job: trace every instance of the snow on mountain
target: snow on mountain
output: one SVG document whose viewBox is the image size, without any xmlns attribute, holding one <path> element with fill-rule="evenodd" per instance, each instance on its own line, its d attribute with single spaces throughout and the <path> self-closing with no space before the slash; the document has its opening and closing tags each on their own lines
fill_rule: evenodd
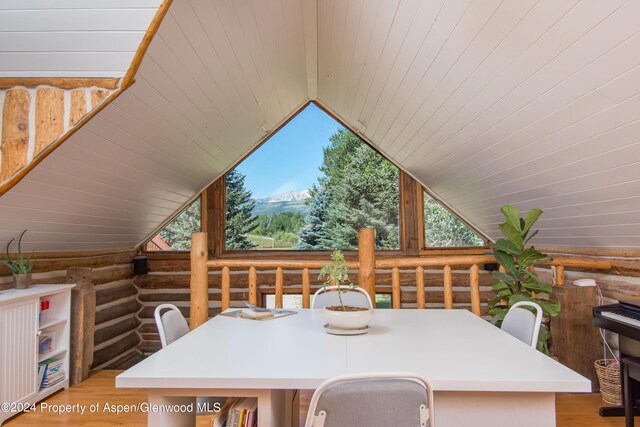
<svg viewBox="0 0 640 427">
<path fill-rule="evenodd" d="M 263 200 L 267 203 L 289 202 L 294 201 L 302 201 L 306 199 L 310 198 L 310 194 L 309 189 L 298 192 L 292 191 L 288 191 L 283 193 L 277 194 Z"/>
</svg>

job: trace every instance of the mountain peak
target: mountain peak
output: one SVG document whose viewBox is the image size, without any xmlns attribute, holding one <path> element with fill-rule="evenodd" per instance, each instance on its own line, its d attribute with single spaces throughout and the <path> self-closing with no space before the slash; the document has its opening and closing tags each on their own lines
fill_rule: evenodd
<svg viewBox="0 0 640 427">
<path fill-rule="evenodd" d="M 289 191 L 275 195 L 265 199 L 266 203 L 288 202 L 293 201 L 301 201 L 310 198 L 310 193 L 308 189 L 298 192 L 293 191 Z"/>
</svg>

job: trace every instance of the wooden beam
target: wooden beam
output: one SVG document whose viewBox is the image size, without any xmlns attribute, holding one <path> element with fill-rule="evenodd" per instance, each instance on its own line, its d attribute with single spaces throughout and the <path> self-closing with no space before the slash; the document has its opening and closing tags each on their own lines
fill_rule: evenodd
<svg viewBox="0 0 640 427">
<path fill-rule="evenodd" d="M 135 54 L 131 64 L 126 74 L 123 79 L 123 86 L 129 85 L 133 83 L 136 74 L 143 60 L 148 48 L 167 12 L 173 0 L 163 0 L 149 26 Z"/>
<path fill-rule="evenodd" d="M 311 283 L 309 269 L 304 267 L 302 274 L 302 302 L 303 308 L 310 308 L 310 281 Z"/>
<path fill-rule="evenodd" d="M 39 88 L 36 93 L 35 116 L 35 137 L 34 156 L 38 154 L 64 133 L 65 126 L 64 121 L 65 108 L 64 103 L 64 90 L 55 88 Z"/>
<path fill-rule="evenodd" d="M 420 309 L 424 309 L 426 306 L 425 296 L 424 279 L 424 271 L 423 267 L 416 267 L 416 289 L 417 307 Z"/>
<path fill-rule="evenodd" d="M 418 212 L 421 208 L 419 204 L 417 189 L 422 187 L 413 178 L 402 170 L 399 171 L 400 203 L 400 242 L 401 250 L 407 255 L 414 256 L 418 256 L 421 248 L 419 235 L 420 231 L 419 222 L 422 217 Z"/>
<path fill-rule="evenodd" d="M 283 294 L 284 280 L 283 271 L 282 267 L 277 267 L 276 271 L 275 290 L 275 308 L 283 308 Z"/>
<path fill-rule="evenodd" d="M 444 309 L 453 309 L 453 299 L 452 276 L 452 271 L 450 265 L 445 265 L 443 272 L 443 279 L 444 301 Z"/>
<path fill-rule="evenodd" d="M 91 92 L 91 104 L 92 108 L 94 108 L 101 104 L 109 95 L 111 93 L 107 90 L 101 89 L 92 89 Z"/>
<path fill-rule="evenodd" d="M 477 264 L 473 264 L 470 269 L 470 288 L 471 296 L 472 312 L 478 316 L 482 315 L 481 314 L 481 306 L 479 286 L 479 268 Z"/>
<path fill-rule="evenodd" d="M 96 320 L 96 293 L 93 283 L 92 268 L 86 267 L 72 267 L 67 270 L 66 277 L 66 282 L 76 284 L 71 290 L 70 356 L 70 369 L 69 378 L 72 385 L 78 384 L 88 379 L 93 360 L 94 350 L 94 339 Z"/>
<path fill-rule="evenodd" d="M 253 305 L 258 305 L 257 288 L 257 271 L 254 266 L 249 269 L 248 277 L 249 297 L 249 303 Z"/>
<path fill-rule="evenodd" d="M 554 284 L 558 286 L 563 286 L 565 282 L 565 274 L 564 267 L 562 266 L 555 266 L 554 269 Z"/>
<path fill-rule="evenodd" d="M 393 268 L 392 271 L 392 308 L 397 309 L 401 309 L 401 296 L 400 277 L 399 268 Z"/>
<path fill-rule="evenodd" d="M 194 329 L 204 323 L 208 320 L 208 270 L 206 265 L 207 257 L 207 238 L 205 233 L 193 233 L 191 237 L 191 267 L 190 290 L 190 329 Z"/>
<path fill-rule="evenodd" d="M 215 181 L 212 185 L 208 187 L 205 194 L 206 198 L 206 214 L 204 219 L 207 232 L 210 258 L 218 258 L 222 255 L 224 248 L 225 224 L 226 216 L 225 207 L 225 179 L 224 176 Z"/>
<path fill-rule="evenodd" d="M 221 282 L 221 310 L 224 311 L 230 308 L 230 283 L 231 282 L 230 275 L 230 268 L 226 266 L 222 268 L 221 275 L 222 273 Z"/>
<path fill-rule="evenodd" d="M 120 84 L 120 78 L 83 78 L 71 77 L 63 78 L 41 77 L 2 77 L 0 80 L 0 91 L 17 87 L 34 88 L 41 86 L 48 86 L 63 89 L 70 89 L 95 87 L 114 90 L 118 88 Z"/>
<path fill-rule="evenodd" d="M 115 91 L 101 104 L 83 117 L 75 126 L 70 129 L 63 135 L 45 148 L 39 155 L 35 156 L 33 160 L 24 167 L 13 174 L 8 180 L 4 181 L 0 184 L 0 196 L 6 193 L 43 160 L 54 151 L 90 120 L 115 99 L 130 86 L 123 86 Z M 0 181 L 2 181 L 2 175 L 0 172 Z M 4 154 L 3 156 L 3 165 L 4 163 Z M 5 99 L 5 107 L 6 105 L 6 97 Z M 4 135 L 4 127 L 3 132 Z"/>
<path fill-rule="evenodd" d="M 19 170 L 25 166 L 27 162 L 27 155 L 29 147 L 29 125 L 30 95 L 28 90 L 24 89 L 14 89 L 6 92 L 5 97 L 5 102 L 3 108 L 1 145 L 2 159 L 0 173 L 0 182 L 5 183 Z"/>
<path fill-rule="evenodd" d="M 69 127 L 72 127 L 78 123 L 83 116 L 87 113 L 86 94 L 84 89 L 77 90 L 73 90 L 71 93 L 71 100 L 69 120 Z"/>
<path fill-rule="evenodd" d="M 371 228 L 361 228 L 358 233 L 359 238 L 358 249 L 359 264 L 358 275 L 358 285 L 368 292 L 375 309 L 375 270 L 376 266 L 375 253 L 375 229 Z"/>
</svg>

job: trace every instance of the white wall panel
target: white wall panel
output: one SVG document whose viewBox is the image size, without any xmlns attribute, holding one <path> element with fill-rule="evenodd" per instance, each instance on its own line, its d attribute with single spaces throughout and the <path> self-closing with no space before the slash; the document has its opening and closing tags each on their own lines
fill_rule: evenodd
<svg viewBox="0 0 640 427">
<path fill-rule="evenodd" d="M 499 237 L 500 205 L 513 202 L 523 210 L 539 207 L 545 210 L 537 243 L 557 246 L 640 247 L 640 56 L 639 2 L 619 0 L 525 0 L 521 1 L 423 0 L 175 0 L 148 51 L 134 85 L 0 200 L 0 242 L 12 237 L 16 229 L 34 228 L 27 242 L 41 250 L 99 249 L 137 244 L 248 151 L 310 97 L 318 99 L 468 220 L 492 237 Z M 8 1 L 0 5 L 0 75 L 37 75 L 45 71 L 51 75 L 122 75 L 160 0 L 67 0 L 51 3 L 40 0 Z"/>
</svg>

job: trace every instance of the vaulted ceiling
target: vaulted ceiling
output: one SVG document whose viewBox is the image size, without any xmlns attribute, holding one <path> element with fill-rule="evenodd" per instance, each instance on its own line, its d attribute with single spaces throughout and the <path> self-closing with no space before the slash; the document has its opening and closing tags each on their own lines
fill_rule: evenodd
<svg viewBox="0 0 640 427">
<path fill-rule="evenodd" d="M 174 0 L 153 41 L 131 86 L 0 199 L 0 241 L 6 241 L 20 229 L 31 229 L 28 244 L 43 251 L 103 249 L 136 245 L 306 103 L 317 100 L 487 235 L 497 238 L 501 204 L 514 203 L 522 209 L 544 208 L 539 244 L 558 246 L 640 247 L 640 37 L 640 2 L 613 0 L 421 0 Z M 16 47 L 2 52 L 2 76 L 54 76 L 46 72 L 56 70 L 67 76 L 121 76 L 126 69 L 119 61 L 105 62 L 117 45 L 132 58 L 134 49 L 125 43 L 108 44 L 113 40 L 130 40 L 132 29 L 110 9 L 120 9 L 131 25 L 130 1 L 58 1 L 60 10 L 100 22 L 100 26 L 79 25 L 54 9 L 51 16 L 62 33 L 51 45 L 37 35 L 51 29 L 44 0 L 9 2 L 38 13 L 21 13 L 0 9 L 0 23 L 11 22 L 11 27 L 0 26 L 0 40 L 14 40 Z M 72 61 L 43 53 L 65 51 L 66 24 L 69 32 L 90 32 Z M 148 24 L 152 16 L 138 11 L 159 4 L 150 0 L 137 0 L 138 22 Z M 80 13 L 87 4 L 101 8 Z"/>
</svg>

